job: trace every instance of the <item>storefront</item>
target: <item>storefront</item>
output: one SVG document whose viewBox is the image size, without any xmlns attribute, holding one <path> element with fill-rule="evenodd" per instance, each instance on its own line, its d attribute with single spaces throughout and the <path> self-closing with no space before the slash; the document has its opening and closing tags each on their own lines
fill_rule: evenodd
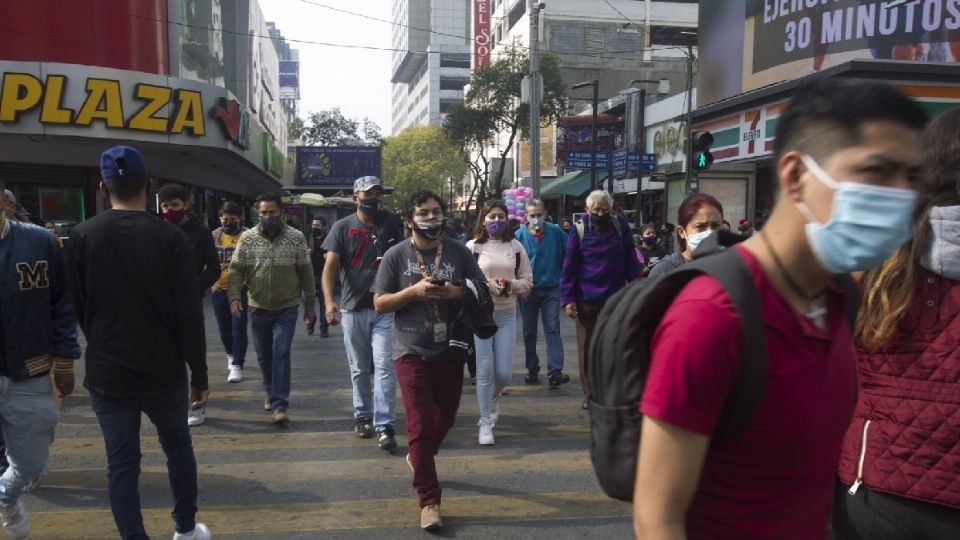
<svg viewBox="0 0 960 540">
<path fill-rule="evenodd" d="M 98 194 L 100 153 L 112 144 L 124 143 L 137 147 L 145 156 L 151 176 L 160 181 L 177 181 L 194 187 L 195 211 L 213 222 L 218 205 L 227 198 L 241 202 L 259 193 L 280 188 L 283 164 L 273 164 L 269 146 L 261 143 L 264 133 L 226 88 L 169 76 L 116 69 L 56 63 L 0 61 L 0 176 L 24 206 L 36 219 L 77 223 L 103 209 L 103 201 Z"/>
</svg>

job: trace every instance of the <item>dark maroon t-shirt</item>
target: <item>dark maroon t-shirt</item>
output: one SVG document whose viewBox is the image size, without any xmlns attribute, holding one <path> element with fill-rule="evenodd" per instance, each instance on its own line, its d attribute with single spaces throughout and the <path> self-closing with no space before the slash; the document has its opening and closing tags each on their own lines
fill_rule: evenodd
<svg viewBox="0 0 960 540">
<path fill-rule="evenodd" d="M 842 293 L 831 288 L 828 292 L 828 331 L 822 330 L 789 306 L 774 288 L 751 253 L 737 247 L 753 272 L 762 310 L 768 353 L 768 370 L 765 395 L 756 414 L 744 428 L 729 441 L 710 447 L 698 489 L 686 516 L 689 539 L 769 538 L 807 540 L 824 538 L 842 438 L 851 418 L 856 395 L 856 375 L 853 347 Z M 640 409 L 643 414 L 708 437 L 715 428 L 725 401 L 732 392 L 740 367 L 741 335 L 735 309 L 717 280 L 700 276 L 687 285 L 667 311 L 652 340 L 652 362 Z"/>
</svg>

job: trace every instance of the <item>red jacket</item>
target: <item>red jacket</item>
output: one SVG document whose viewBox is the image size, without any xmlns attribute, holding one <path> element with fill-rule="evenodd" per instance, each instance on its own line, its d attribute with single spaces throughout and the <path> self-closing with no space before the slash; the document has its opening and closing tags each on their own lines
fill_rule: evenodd
<svg viewBox="0 0 960 540">
<path fill-rule="evenodd" d="M 855 492 L 861 482 L 870 489 L 928 502 L 960 508 L 960 283 L 923 269 L 913 302 L 890 341 L 871 353 L 858 348 L 858 369 L 860 380 L 860 391 L 853 421 L 845 437 L 839 468 L 839 478 Z"/>
</svg>

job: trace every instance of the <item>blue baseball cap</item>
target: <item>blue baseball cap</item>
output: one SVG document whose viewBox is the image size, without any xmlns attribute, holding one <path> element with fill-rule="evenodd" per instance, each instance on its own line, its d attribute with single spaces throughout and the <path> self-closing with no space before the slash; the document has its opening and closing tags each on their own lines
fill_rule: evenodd
<svg viewBox="0 0 960 540">
<path fill-rule="evenodd" d="M 147 171 L 145 162 L 141 154 L 135 149 L 129 146 L 122 145 L 118 145 L 110 148 L 103 152 L 100 159 L 100 165 L 101 175 L 104 179 L 121 177 L 142 176 L 147 176 Z"/>
</svg>

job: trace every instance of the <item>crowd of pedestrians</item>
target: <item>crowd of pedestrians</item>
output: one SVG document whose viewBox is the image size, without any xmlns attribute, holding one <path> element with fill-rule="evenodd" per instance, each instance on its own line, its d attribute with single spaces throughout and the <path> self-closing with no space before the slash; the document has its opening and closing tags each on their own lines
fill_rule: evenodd
<svg viewBox="0 0 960 540">
<path fill-rule="evenodd" d="M 537 334 L 543 325 L 548 387 L 566 385 L 560 310 L 575 322 L 583 409 L 591 408 L 589 346 L 605 304 L 633 284 L 652 287 L 715 252 L 721 238 L 738 240 L 727 252 L 740 258 L 759 310 L 766 356 L 761 395 L 749 419 L 732 434 L 721 430 L 730 401 L 738 395 L 746 335 L 739 307 L 715 278 L 699 274 L 677 291 L 650 334 L 650 366 L 636 407 L 642 413 L 633 502 L 637 538 L 938 539 L 960 537 L 960 109 L 945 113 L 930 123 L 915 102 L 884 84 L 827 81 L 800 89 L 778 119 L 775 153 L 779 198 L 762 228 L 743 218 L 732 232 L 720 200 L 706 193 L 692 193 L 679 206 L 674 222 L 632 228 L 605 191 L 589 192 L 582 217 L 549 221 L 543 200 L 528 200 L 524 224 L 512 223 L 506 203 L 491 199 L 478 211 L 472 231 L 450 216 L 442 196 L 424 189 L 411 194 L 398 215 L 382 207 L 388 189 L 378 177 L 359 177 L 352 188 L 356 211 L 331 224 L 314 218 L 309 238 L 284 222 L 280 195 L 266 192 L 256 200 L 257 226 L 245 229 L 239 204 L 225 201 L 212 233 L 191 210 L 189 189 L 169 182 L 156 193 L 163 220 L 145 211 L 150 187 L 148 166 L 135 148 L 115 145 L 100 156 L 101 191 L 111 208 L 74 227 L 65 243 L 56 233 L 27 223 L 7 192 L 0 195 L 0 416 L 6 469 L 0 477 L 0 516 L 7 535 L 20 539 L 29 533 L 29 517 L 20 495 L 44 476 L 57 417 L 53 393 L 62 398 L 74 392 L 73 362 L 80 357 L 78 326 L 86 338 L 84 383 L 106 445 L 109 501 L 119 535 L 126 539 L 146 538 L 139 497 L 141 414 L 155 425 L 167 463 L 176 540 L 212 538 L 208 527 L 196 521 L 198 476 L 189 427 L 203 424 L 209 391 L 202 298 L 208 294 L 227 362 L 227 383 L 241 383 L 250 335 L 260 369 L 264 410 L 279 427 L 290 423 L 291 347 L 298 320 L 325 339 L 333 326 L 341 327 L 352 391 L 354 434 L 392 453 L 397 447 L 396 391 L 401 393 L 410 466 L 422 529 L 440 529 L 442 493 L 435 458 L 458 415 L 466 362 L 475 359 L 479 446 L 494 445 L 503 394 L 517 365 L 516 337 L 523 332 L 525 384 L 541 384 Z"/>
</svg>

